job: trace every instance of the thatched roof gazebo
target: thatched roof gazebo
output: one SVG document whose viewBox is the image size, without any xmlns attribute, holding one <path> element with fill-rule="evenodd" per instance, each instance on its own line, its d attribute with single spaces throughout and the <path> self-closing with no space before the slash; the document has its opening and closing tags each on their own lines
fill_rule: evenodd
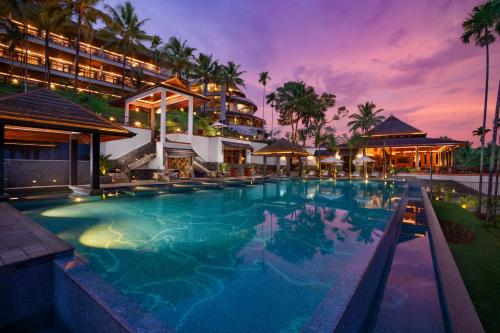
<svg viewBox="0 0 500 333">
<path fill-rule="evenodd" d="M 265 177 L 266 173 L 267 157 L 286 158 L 287 162 L 287 176 L 291 175 L 290 174 L 291 162 L 292 157 L 298 157 L 300 162 L 300 157 L 306 157 L 310 155 L 310 153 L 300 146 L 291 142 L 285 138 L 281 138 L 271 143 L 259 150 L 253 153 L 254 156 L 263 156 L 264 174 Z M 276 165 L 278 172 L 279 164 L 278 162 Z"/>
</svg>

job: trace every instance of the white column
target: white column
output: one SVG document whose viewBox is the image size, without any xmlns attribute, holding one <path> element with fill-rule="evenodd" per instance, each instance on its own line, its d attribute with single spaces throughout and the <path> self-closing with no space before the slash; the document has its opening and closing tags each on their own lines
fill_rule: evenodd
<svg viewBox="0 0 500 333">
<path fill-rule="evenodd" d="M 161 103 L 160 108 L 161 112 L 160 121 L 160 139 L 159 146 L 160 146 L 157 152 L 157 157 L 159 161 L 160 169 L 164 169 L 165 164 L 164 163 L 164 146 L 166 139 L 166 90 L 162 88 L 161 93 Z"/>
<path fill-rule="evenodd" d="M 164 88 L 161 92 L 161 102 L 160 109 L 161 113 L 160 120 L 160 142 L 163 146 L 166 140 L 166 91 Z"/>
<path fill-rule="evenodd" d="M 192 143 L 193 130 L 193 117 L 194 107 L 193 98 L 191 95 L 188 100 L 188 142 L 191 143 Z"/>
<path fill-rule="evenodd" d="M 124 124 L 127 125 L 129 124 L 129 104 L 131 104 L 127 101 L 125 101 L 125 115 Z"/>
</svg>

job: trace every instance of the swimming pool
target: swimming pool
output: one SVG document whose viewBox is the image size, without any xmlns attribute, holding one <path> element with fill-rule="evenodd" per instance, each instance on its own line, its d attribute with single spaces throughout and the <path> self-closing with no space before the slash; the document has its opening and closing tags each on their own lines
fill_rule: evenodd
<svg viewBox="0 0 500 333">
<path fill-rule="evenodd" d="M 17 203 L 16 207 L 54 233 L 74 246 L 88 261 L 88 266 L 105 280 L 177 332 L 296 332 L 308 327 L 324 298 L 335 290 L 340 279 L 352 279 L 354 289 L 359 273 L 349 274 L 353 268 L 366 263 L 372 255 L 404 190 L 404 186 L 391 182 L 339 181 L 312 181 L 283 181 L 230 189 L 199 191 L 193 193 L 130 197 L 126 196 L 104 200 L 75 202 L 61 201 L 38 203 Z"/>
</svg>

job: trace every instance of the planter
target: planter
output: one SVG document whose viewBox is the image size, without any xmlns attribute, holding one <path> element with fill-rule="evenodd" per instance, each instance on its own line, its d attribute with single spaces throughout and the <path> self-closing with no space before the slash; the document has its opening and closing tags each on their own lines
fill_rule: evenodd
<svg viewBox="0 0 500 333">
<path fill-rule="evenodd" d="M 108 184 L 112 183 L 112 176 L 108 175 L 104 176 L 100 176 L 100 183 L 103 184 Z"/>
</svg>

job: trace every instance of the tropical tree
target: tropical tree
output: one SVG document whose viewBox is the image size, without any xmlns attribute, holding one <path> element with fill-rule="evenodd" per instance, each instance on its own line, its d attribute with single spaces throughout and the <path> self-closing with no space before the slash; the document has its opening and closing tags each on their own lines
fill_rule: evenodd
<svg viewBox="0 0 500 333">
<path fill-rule="evenodd" d="M 0 28 L 4 28 L 5 32 L 0 35 L 0 41 L 7 45 L 7 54 L 9 54 L 11 59 L 10 70 L 10 79 L 12 79 L 14 74 L 14 60 L 16 52 L 16 48 L 20 46 L 25 38 L 24 34 L 21 30 L 15 23 L 10 20 L 5 21 L 0 23 Z"/>
<path fill-rule="evenodd" d="M 297 82 L 291 81 L 284 84 L 284 85 L 276 89 L 276 108 L 279 113 L 278 124 L 285 126 L 290 126 L 291 130 L 290 138 L 293 144 L 297 144 L 297 135 L 300 121 L 304 121 L 313 104 L 315 107 L 318 99 L 313 87 L 306 85 L 303 81 Z"/>
<path fill-rule="evenodd" d="M 466 145 L 457 150 L 456 153 L 457 164 L 465 167 L 469 167 L 474 166 L 478 164 L 478 157 L 477 152 L 474 148 L 473 149 L 471 144 L 470 143 Z"/>
<path fill-rule="evenodd" d="M 167 43 L 165 44 L 163 49 L 165 60 L 166 67 L 171 70 L 172 74 L 184 79 L 188 77 L 191 70 L 193 55 L 196 49 L 188 46 L 186 40 L 182 41 L 175 37 L 171 37 Z"/>
<path fill-rule="evenodd" d="M 23 74 L 24 90 L 26 93 L 27 89 L 27 83 L 28 71 L 27 64 L 29 43 L 28 42 L 28 19 L 32 18 L 34 9 L 33 0 L 5 0 L 0 2 L 0 15 L 7 17 L 11 17 L 15 18 L 20 21 L 23 25 L 22 33 L 23 39 L 21 45 L 24 51 L 23 63 L 24 67 L 24 76 Z"/>
<path fill-rule="evenodd" d="M 496 160 L 498 153 L 496 152 L 497 144 L 498 127 L 500 108 L 500 80 L 499 82 L 495 112 L 493 123 L 493 131 L 491 143 L 490 147 L 491 147 L 489 166 L 488 181 L 487 206 L 486 224 L 490 225 L 494 225 L 496 221 L 496 202 L 493 201 L 493 197 L 492 193 L 493 187 L 493 180 L 495 160 Z"/>
<path fill-rule="evenodd" d="M 216 81 L 219 70 L 219 65 L 217 60 L 214 60 L 212 55 L 207 55 L 201 52 L 195 60 L 192 70 L 191 76 L 197 84 L 202 84 L 202 92 L 203 96 L 207 96 L 207 89 L 208 83 Z M 205 114 L 206 110 L 206 101 L 203 105 L 202 113 Z"/>
<path fill-rule="evenodd" d="M 75 49 L 74 72 L 74 101 L 76 102 L 78 90 L 79 62 L 80 64 L 80 41 L 84 24 L 87 19 L 94 20 L 99 18 L 106 19 L 107 15 L 96 7 L 102 0 L 63 0 L 63 3 L 68 10 L 76 17 L 76 34 Z"/>
<path fill-rule="evenodd" d="M 239 87 L 245 87 L 245 82 L 242 76 L 247 71 L 242 71 L 240 65 L 236 65 L 234 62 L 230 61 L 225 65 L 219 66 L 216 76 L 216 82 L 221 85 L 221 121 L 226 121 L 226 98 L 227 92 Z"/>
<path fill-rule="evenodd" d="M 97 22 L 101 17 L 101 13 L 93 12 L 89 12 L 82 21 L 82 27 L 83 37 L 84 41 L 91 45 L 93 41 L 94 37 L 94 31 L 95 33 L 94 27 Z M 92 52 L 89 52 L 89 66 L 92 67 Z M 90 90 L 91 82 L 89 80 L 87 87 L 88 92 L 90 93 L 91 89 Z M 108 21 L 109 23 L 109 17 L 107 17 Z"/>
<path fill-rule="evenodd" d="M 473 136 L 476 136 L 481 137 L 489 132 L 491 132 L 491 130 L 486 128 L 485 130 L 482 126 L 472 131 Z"/>
<path fill-rule="evenodd" d="M 35 8 L 34 11 L 36 14 L 33 18 L 38 28 L 44 31 L 44 35 L 45 71 L 45 80 L 49 89 L 51 84 L 51 65 L 49 52 L 50 52 L 49 42 L 50 42 L 50 33 L 60 31 L 66 28 L 70 12 L 67 8 L 62 8 L 60 0 L 39 0 L 34 3 Z"/>
<path fill-rule="evenodd" d="M 271 106 L 271 137 L 275 136 L 274 135 L 274 112 L 275 112 L 274 108 L 276 103 L 277 97 L 275 92 L 272 92 L 266 96 L 266 103 Z"/>
<path fill-rule="evenodd" d="M 158 71 L 156 72 L 156 76 L 155 80 L 157 84 L 159 82 L 159 68 L 160 64 L 161 52 L 160 48 L 163 42 L 160 36 L 158 35 L 153 35 L 151 39 L 151 49 L 153 53 L 153 57 L 155 66 L 158 68 Z"/>
<path fill-rule="evenodd" d="M 262 107 L 262 117 L 264 120 L 265 113 L 265 109 L 266 89 L 267 82 L 271 80 L 271 79 L 267 70 L 263 72 L 259 73 L 259 78 L 258 82 L 262 84 L 263 88 Z"/>
<path fill-rule="evenodd" d="M 348 166 L 349 178 L 351 178 L 352 168 L 352 155 L 353 149 L 359 149 L 360 147 L 364 147 L 366 143 L 366 138 L 357 132 L 353 132 L 351 136 L 350 137 L 345 134 L 342 136 L 342 140 L 349 150 L 349 164 Z"/>
<path fill-rule="evenodd" d="M 385 117 L 379 114 L 384 110 L 380 109 L 375 110 L 377 106 L 372 102 L 364 102 L 366 103 L 357 105 L 358 113 L 351 114 L 348 118 L 353 119 L 346 124 L 350 127 L 350 131 L 353 132 L 360 130 L 362 134 L 366 133 L 373 127 L 379 124 L 383 121 Z"/>
<path fill-rule="evenodd" d="M 146 47 L 141 43 L 152 39 L 143 29 L 143 28 L 148 19 L 140 20 L 133 6 L 130 1 L 126 1 L 123 5 L 121 4 L 114 8 L 107 5 L 105 7 L 108 12 L 111 19 L 107 28 L 108 40 L 107 46 L 112 48 L 122 53 L 122 94 L 124 94 L 125 87 L 126 69 L 127 56 L 136 50 L 140 47 Z"/>
<path fill-rule="evenodd" d="M 489 49 L 489 45 L 495 41 L 494 30 L 495 28 L 499 29 L 499 20 L 500 14 L 498 10 L 499 6 L 497 1 L 488 0 L 484 4 L 474 7 L 472 11 L 462 25 L 463 27 L 463 32 L 461 39 L 464 44 L 467 44 L 474 40 L 476 46 L 485 47 L 486 59 L 485 88 L 484 93 L 484 103 L 482 128 L 486 128 L 487 111 L 489 78 L 489 62 L 490 58 Z M 481 139 L 480 162 L 480 167 L 479 188 L 482 188 L 484 165 L 483 159 L 484 155 L 485 137 L 485 131 L 482 132 Z M 479 201 L 477 213 L 480 213 L 482 204 L 482 191 L 479 191 Z"/>
</svg>

